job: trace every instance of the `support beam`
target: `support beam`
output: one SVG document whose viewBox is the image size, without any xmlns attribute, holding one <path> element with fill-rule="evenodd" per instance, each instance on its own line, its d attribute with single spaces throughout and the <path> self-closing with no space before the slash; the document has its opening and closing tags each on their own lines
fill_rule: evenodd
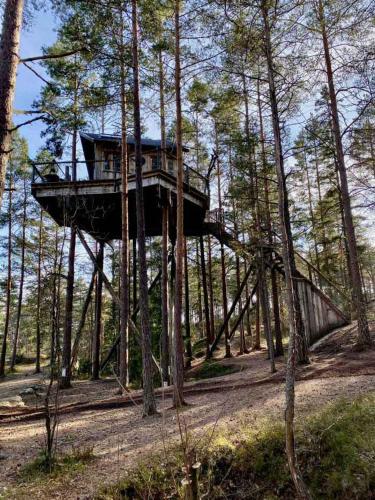
<svg viewBox="0 0 375 500">
<path fill-rule="evenodd" d="M 250 306 L 252 305 L 252 299 L 254 295 L 257 290 L 258 284 L 258 280 L 257 280 L 251 291 L 251 292 L 247 297 L 240 314 L 236 320 L 231 330 L 229 339 L 231 340 L 237 328 L 244 316 L 246 311 L 248 311 Z"/>
<path fill-rule="evenodd" d="M 82 311 L 80 322 L 78 326 L 72 349 L 71 366 L 71 370 L 75 363 L 77 358 L 79 345 L 85 323 L 88 309 L 91 299 L 92 293 L 94 286 L 95 279 L 97 272 L 96 267 L 92 274 L 92 275 L 89 287 L 87 292 Z"/>
<path fill-rule="evenodd" d="M 201 265 L 202 281 L 204 304 L 205 327 L 206 333 L 206 343 L 207 347 L 206 352 L 206 357 L 207 359 L 211 356 L 210 345 L 211 327 L 210 320 L 210 316 L 208 298 L 208 293 L 206 271 L 205 265 L 204 250 L 204 245 L 203 236 L 200 236 L 199 240 L 200 244 L 200 255 Z"/>
<path fill-rule="evenodd" d="M 102 299 L 103 279 L 102 275 L 99 271 L 103 271 L 104 253 L 104 242 L 101 241 L 99 244 L 99 250 L 97 256 L 96 262 L 99 270 L 98 277 L 96 285 L 95 308 L 95 326 L 93 334 L 92 351 L 92 367 L 91 380 L 99 380 L 100 350 L 100 341 L 102 322 Z"/>
<path fill-rule="evenodd" d="M 254 270 L 254 264 L 251 264 L 248 269 L 245 275 L 240 287 L 237 291 L 237 293 L 227 314 L 213 343 L 210 347 L 210 355 L 212 356 L 213 351 L 215 350 L 220 339 L 226 328 L 228 327 L 229 321 L 236 307 L 240 297 L 245 287 L 246 283 L 250 276 L 250 275 Z"/>
<path fill-rule="evenodd" d="M 115 352 L 118 345 L 120 341 L 120 335 L 118 335 L 115 340 L 103 361 L 102 362 L 100 368 L 100 372 L 104 369 Z M 149 296 L 160 280 L 161 276 L 161 270 L 159 270 L 159 271 L 155 277 L 150 285 L 148 291 Z M 135 322 L 136 319 L 139 311 L 139 303 L 137 302 L 135 306 L 134 310 L 131 316 L 131 321 Z"/>
<path fill-rule="evenodd" d="M 76 231 L 79 238 L 82 244 L 85 249 L 98 272 L 102 276 L 103 282 L 118 307 L 120 307 L 120 299 L 113 288 L 109 280 L 105 274 L 103 270 L 100 269 L 98 265 L 95 257 L 92 251 L 87 243 L 85 238 L 81 230 L 76 227 Z M 136 339 L 139 345 L 141 341 L 140 334 L 133 320 L 129 318 L 129 327 Z M 152 359 L 154 364 L 160 374 L 160 366 L 155 357 L 152 354 Z"/>
</svg>

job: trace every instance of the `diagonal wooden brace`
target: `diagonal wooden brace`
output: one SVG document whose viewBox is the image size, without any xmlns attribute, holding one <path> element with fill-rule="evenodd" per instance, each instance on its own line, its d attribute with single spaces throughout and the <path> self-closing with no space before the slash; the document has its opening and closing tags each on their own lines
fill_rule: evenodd
<svg viewBox="0 0 375 500">
<path fill-rule="evenodd" d="M 113 288 L 109 280 L 102 269 L 100 269 L 97 263 L 96 259 L 85 238 L 81 230 L 76 226 L 76 231 L 79 238 L 82 244 L 89 256 L 95 267 L 97 271 L 101 276 L 106 287 L 113 299 L 119 308 L 121 307 L 121 303 L 120 299 L 118 295 Z M 141 346 L 141 336 L 133 320 L 129 317 L 129 327 L 136 339 Z M 153 362 L 157 369 L 160 374 L 160 366 L 153 354 L 152 356 Z"/>
</svg>

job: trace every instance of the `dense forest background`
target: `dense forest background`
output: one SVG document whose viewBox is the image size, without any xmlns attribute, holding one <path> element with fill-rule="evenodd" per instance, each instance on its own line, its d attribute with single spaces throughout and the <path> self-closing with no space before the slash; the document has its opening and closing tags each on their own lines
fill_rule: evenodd
<svg viewBox="0 0 375 500">
<path fill-rule="evenodd" d="M 134 242 L 111 241 L 104 249 L 104 271 L 123 302 L 126 289 L 127 310 L 117 304 L 97 274 L 73 227 L 58 227 L 31 195 L 32 166 L 67 161 L 79 181 L 87 178 L 78 132 L 92 132 L 135 137 L 171 140 L 176 144 L 179 167 L 184 162 L 209 179 L 211 217 L 216 217 L 238 241 L 257 249 L 259 290 L 250 309 L 241 314 L 252 284 L 248 282 L 236 307 L 241 355 L 266 343 L 271 358 L 285 354 L 289 338 L 289 360 L 308 361 L 301 342 L 293 281 L 297 268 L 353 319 L 358 319 L 358 347 L 370 346 L 367 305 L 374 299 L 375 288 L 373 208 L 375 183 L 374 32 L 374 3 L 368 0 L 228 1 L 103 1 L 53 0 L 49 6 L 58 21 L 55 43 L 33 57 L 18 61 L 42 82 L 42 91 L 29 110 L 21 111 L 28 128 L 41 121 L 43 146 L 32 158 L 21 125 L 12 126 L 9 152 L 0 151 L 7 159 L 0 223 L 0 337 L 2 344 L 0 375 L 17 369 L 17 364 L 28 359 L 38 371 L 49 364 L 65 364 L 67 350 L 73 378 L 99 377 L 96 354 L 102 362 L 118 335 L 124 335 L 126 319 L 140 300 L 141 311 L 135 322 L 143 338 L 141 350 L 130 327 L 128 365 L 120 348 L 100 375 L 117 375 L 128 388 L 144 388 L 151 398 L 144 413 L 153 413 L 151 377 L 158 386 L 161 380 L 145 367 L 150 361 L 147 341 L 156 359 L 162 362 L 165 321 L 160 280 L 148 296 L 144 289 L 162 271 L 162 237 L 147 237 Z M 189 368 L 194 358 L 206 355 L 207 338 L 212 343 L 248 269 L 248 259 L 225 247 L 211 235 L 184 239 L 177 221 L 175 304 L 169 312 L 175 325 L 169 325 L 177 339 L 171 348 L 173 378 L 179 387 L 174 403 L 182 403 L 183 371 Z M 285 277 L 264 268 L 263 249 L 267 247 L 277 248 L 284 258 Z M 43 2 L 26 2 L 23 29 L 33 25 L 33 16 L 43 15 Z M 98 333 L 97 297 L 103 287 L 103 301 Z M 93 254 L 100 254 L 100 245 L 88 238 Z M 227 341 L 225 347 L 227 356 L 237 354 Z M 287 409 L 294 403 L 292 393 L 287 393 Z M 8 2 L 3 2 L 5 25 Z M 127 158 L 121 157 L 123 173 Z M 294 383 L 292 371 L 286 382 Z"/>
</svg>

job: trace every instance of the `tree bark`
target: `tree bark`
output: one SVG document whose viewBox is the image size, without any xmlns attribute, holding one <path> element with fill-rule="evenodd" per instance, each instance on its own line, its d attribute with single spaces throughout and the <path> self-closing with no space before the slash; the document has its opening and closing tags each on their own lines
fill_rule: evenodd
<svg viewBox="0 0 375 500">
<path fill-rule="evenodd" d="M 324 52 L 330 104 L 332 119 L 332 129 L 335 143 L 337 166 L 340 179 L 340 189 L 344 215 L 345 233 L 347 239 L 349 256 L 353 300 L 357 315 L 358 327 L 358 332 L 357 345 L 361 348 L 372 345 L 368 324 L 365 300 L 363 294 L 360 272 L 356 238 L 353 220 L 349 190 L 341 133 L 340 127 L 339 116 L 330 50 L 328 36 L 326 28 L 324 7 L 322 0 L 318 0 L 318 18 L 320 25 Z"/>
<path fill-rule="evenodd" d="M 71 343 L 72 335 L 73 313 L 74 287 L 74 268 L 76 240 L 76 229 L 71 224 L 69 250 L 66 294 L 65 317 L 64 332 L 63 341 L 61 374 L 59 382 L 59 388 L 63 389 L 71 387 Z"/>
<path fill-rule="evenodd" d="M 79 323 L 74 341 L 72 351 L 71 368 L 72 370 L 77 359 L 78 354 L 79 344 L 85 324 L 86 320 L 87 313 L 91 300 L 92 293 L 94 288 L 94 285 L 96 281 L 96 276 L 97 272 L 94 268 L 84 303 L 82 309 L 81 318 Z"/>
<path fill-rule="evenodd" d="M 199 250 L 198 239 L 196 239 L 196 267 L 197 285 L 197 289 L 198 311 L 198 320 L 200 337 L 202 338 L 204 337 L 203 328 L 203 310 L 202 303 L 201 280 L 201 275 L 199 259 Z"/>
<path fill-rule="evenodd" d="M 120 64 L 121 82 L 121 199 L 122 219 L 121 232 L 122 236 L 121 249 L 120 290 L 120 298 L 121 302 L 120 313 L 120 348 L 119 378 L 122 385 L 125 389 L 129 384 L 129 324 L 130 302 L 129 249 L 128 205 L 128 163 L 127 140 L 127 104 L 125 84 L 125 58 L 123 34 L 124 27 L 122 19 L 121 28 L 121 60 Z"/>
<path fill-rule="evenodd" d="M 169 228 L 169 199 L 165 199 L 162 208 L 162 274 L 161 291 L 162 313 L 162 327 L 161 350 L 161 358 L 162 380 L 164 385 L 169 385 L 170 381 L 169 370 L 169 332 L 169 313 L 168 309 L 169 305 L 168 270 L 168 250 Z M 163 170 L 167 172 L 166 135 L 165 104 L 164 73 L 163 53 L 160 48 L 158 53 L 159 63 L 159 88 L 160 110 L 161 146 L 161 165 Z"/>
<path fill-rule="evenodd" d="M 176 248 L 176 268 L 175 291 L 174 318 L 173 347 L 173 383 L 174 387 L 173 398 L 173 404 L 177 407 L 185 404 L 183 395 L 184 373 L 183 347 L 182 326 L 182 305 L 184 266 L 184 223 L 183 219 L 184 215 L 183 208 L 184 197 L 183 188 L 183 181 L 184 171 L 182 145 L 182 120 L 181 97 L 181 78 L 180 55 L 180 0 L 175 0 L 175 86 L 176 108 L 176 145 L 177 167 L 177 204 L 176 225 L 177 229 Z"/>
<path fill-rule="evenodd" d="M 289 209 L 284 168 L 279 115 L 274 76 L 275 74 L 272 50 L 268 5 L 267 0 L 262 0 L 261 10 L 264 32 L 264 46 L 267 65 L 269 92 L 274 140 L 275 160 L 278 184 L 278 200 L 285 274 L 289 330 L 289 341 L 285 391 L 286 397 L 286 409 L 285 413 L 286 431 L 286 452 L 290 471 L 298 496 L 305 499 L 309 498 L 310 496 L 300 474 L 296 460 L 295 447 L 294 420 L 295 382 L 296 350 L 296 336 L 300 336 L 300 344 L 302 348 L 301 359 L 306 358 L 304 333 L 296 282 L 293 244 L 290 223 Z"/>
<path fill-rule="evenodd" d="M 191 334 L 190 323 L 190 305 L 189 286 L 188 263 L 188 258 L 186 236 L 184 239 L 184 252 L 185 290 L 185 343 L 186 359 L 185 368 L 191 368 L 192 354 Z"/>
<path fill-rule="evenodd" d="M 102 319 L 102 300 L 103 280 L 100 271 L 97 276 L 95 298 L 95 322 L 93 335 L 92 348 L 92 367 L 91 380 L 99 380 L 100 364 L 100 349 L 101 341 Z M 103 270 L 104 252 L 104 242 L 101 241 L 99 244 L 99 250 L 97 256 L 97 262 L 99 270 Z"/>
<path fill-rule="evenodd" d="M 212 260 L 211 234 L 207 236 L 208 256 L 208 282 L 209 304 L 209 314 L 210 328 L 209 339 L 210 345 L 214 341 L 215 337 L 215 308 L 213 288 Z"/>
<path fill-rule="evenodd" d="M 0 377 L 5 377 L 5 368 L 7 345 L 7 340 L 9 332 L 10 314 L 11 299 L 12 281 L 12 212 L 13 206 L 12 202 L 13 194 L 13 177 L 11 173 L 9 184 L 9 195 L 8 218 L 8 236 L 7 269 L 6 301 L 5 310 L 5 314 L 4 329 L 2 347 L 0 361 Z"/>
<path fill-rule="evenodd" d="M 27 198 L 26 179 L 24 179 L 24 193 L 23 206 L 22 225 L 21 248 L 20 276 L 19 291 L 17 309 L 16 326 L 15 330 L 14 339 L 13 349 L 10 368 L 13 370 L 16 363 L 17 347 L 18 343 L 20 322 L 22 307 L 23 291 L 24 285 L 25 263 L 25 253 L 26 243 L 25 239 L 26 229 L 26 220 Z"/>
<path fill-rule="evenodd" d="M 206 359 L 210 359 L 211 331 L 210 317 L 209 306 L 208 292 L 207 285 L 207 280 L 205 264 L 204 247 L 204 242 L 202 234 L 199 238 L 200 246 L 200 256 L 201 268 L 202 282 L 203 294 L 204 314 L 205 320 L 206 342 Z"/>
<path fill-rule="evenodd" d="M 13 101 L 15 93 L 16 79 L 16 74 L 18 63 L 19 46 L 24 3 L 24 0 L 6 0 L 3 13 L 3 21 L 0 45 L 0 208 L 1 206 L 5 183 L 6 168 L 11 149 L 11 129 L 13 105 Z"/>
<path fill-rule="evenodd" d="M 139 76 L 138 33 L 138 11 L 137 0 L 132 0 L 132 56 L 134 112 L 135 159 L 136 171 L 136 198 L 137 220 L 137 230 L 139 269 L 139 296 L 142 343 L 143 385 L 143 413 L 145 417 L 157 413 L 152 377 L 153 373 L 152 364 L 151 335 L 148 296 L 147 271 L 145 239 L 145 225 L 142 171 L 142 155 L 141 130 Z"/>
<path fill-rule="evenodd" d="M 264 182 L 265 208 L 266 212 L 266 220 L 268 240 L 268 244 L 272 247 L 274 243 L 274 239 L 272 231 L 271 213 L 269 195 L 269 185 L 267 169 L 267 161 L 265 145 L 265 139 L 263 123 L 263 116 L 261 102 L 259 80 L 257 83 L 257 99 L 259 120 L 260 134 L 261 151 Z M 271 280 L 272 300 L 276 345 L 275 356 L 282 356 L 284 353 L 282 338 L 279 301 L 276 272 L 273 267 L 271 270 Z"/>
</svg>

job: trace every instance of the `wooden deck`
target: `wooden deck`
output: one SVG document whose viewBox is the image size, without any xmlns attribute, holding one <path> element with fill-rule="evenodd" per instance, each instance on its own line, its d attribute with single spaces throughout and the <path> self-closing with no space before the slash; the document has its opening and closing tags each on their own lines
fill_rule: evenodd
<svg viewBox="0 0 375 500">
<path fill-rule="evenodd" d="M 81 229 L 92 235 L 95 239 L 105 241 L 121 238 L 121 178 L 110 180 L 90 180 L 46 182 L 32 184 L 32 194 L 42 206 L 60 226 L 68 226 L 73 222 Z M 143 183 L 145 207 L 145 227 L 147 236 L 156 236 L 161 235 L 161 207 L 166 203 L 170 203 L 170 217 L 171 237 L 175 229 L 176 181 L 175 177 L 164 171 L 159 170 L 143 173 Z M 204 218 L 209 205 L 209 200 L 206 194 L 190 183 L 184 183 L 184 215 L 185 233 L 188 237 L 202 234 Z M 136 224 L 135 175 L 129 175 L 129 237 L 133 238 L 136 234 Z"/>
</svg>

